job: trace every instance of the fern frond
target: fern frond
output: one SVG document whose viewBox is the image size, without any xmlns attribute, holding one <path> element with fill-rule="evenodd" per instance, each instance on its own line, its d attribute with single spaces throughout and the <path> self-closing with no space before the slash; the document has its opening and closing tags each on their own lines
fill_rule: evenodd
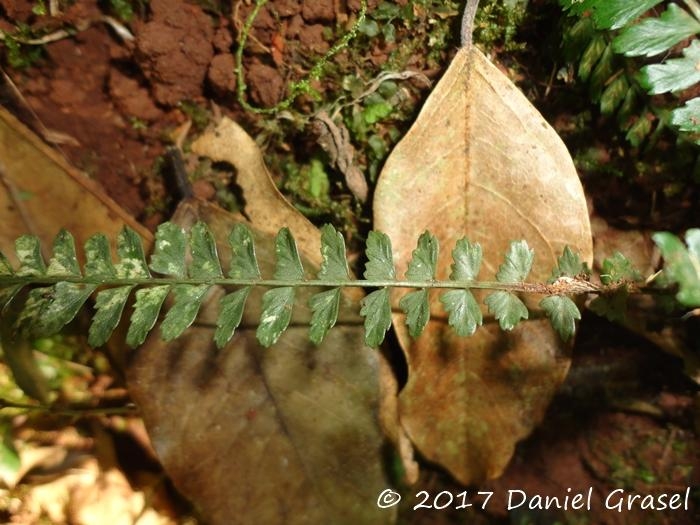
<svg viewBox="0 0 700 525">
<path fill-rule="evenodd" d="M 86 241 L 84 276 L 79 265 L 72 236 L 63 230 L 57 235 L 49 263 L 45 265 L 37 237 L 23 236 L 16 240 L 17 269 L 0 253 L 0 306 L 5 307 L 23 287 L 31 287 L 17 317 L 15 333 L 23 337 L 46 336 L 56 332 L 72 320 L 91 295 L 95 295 L 95 312 L 88 334 L 88 342 L 95 347 L 106 343 L 121 319 L 132 294 L 135 299 L 125 341 L 131 346 L 141 346 L 161 316 L 160 335 L 166 342 L 180 336 L 196 319 L 199 311 L 214 285 L 232 289 L 220 298 L 214 340 L 218 347 L 225 346 L 239 327 L 252 288 L 258 286 L 269 288 L 262 296 L 262 311 L 255 335 L 263 346 L 272 346 L 290 325 L 298 287 L 324 288 L 310 296 L 309 340 L 318 345 L 338 321 L 343 287 L 375 288 L 361 302 L 360 314 L 364 317 L 365 342 L 374 348 L 381 344 L 391 324 L 390 288 L 415 288 L 399 301 L 412 337 L 420 336 L 431 317 L 429 294 L 430 289 L 442 290 L 440 300 L 449 317 L 449 323 L 462 337 L 473 334 L 484 318 L 471 289 L 496 289 L 484 301 L 504 330 L 511 330 L 520 320 L 528 318 L 528 310 L 516 293 L 535 292 L 553 297 L 541 305 L 562 337 L 570 338 L 580 313 L 564 294 L 598 292 L 598 287 L 579 277 L 584 265 L 568 247 L 563 253 L 550 283 L 525 283 L 535 256 L 525 241 L 512 242 L 494 281 L 477 281 L 482 259 L 481 247 L 465 238 L 458 241 L 452 252 L 453 263 L 449 280 L 436 280 L 439 255 L 439 241 L 427 231 L 420 236 L 403 280 L 396 277 L 390 238 L 381 232 L 369 232 L 366 249 L 367 262 L 363 280 L 350 277 L 343 236 L 328 224 L 321 229 L 321 266 L 315 279 L 307 279 L 292 232 L 283 227 L 275 238 L 275 267 L 272 279 L 264 279 L 260 273 L 252 232 L 243 224 L 234 225 L 228 239 L 231 251 L 231 263 L 225 277 L 215 240 L 206 224 L 198 221 L 189 232 L 168 221 L 157 228 L 153 252 L 147 262 L 139 235 L 126 227 L 117 238 L 117 260 L 113 263 L 107 238 L 99 233 Z M 610 270 L 629 278 L 623 265 L 618 264 Z M 160 313 L 169 296 L 172 304 L 164 314 Z"/>
<path fill-rule="evenodd" d="M 608 115 L 618 114 L 618 120 L 632 146 L 638 146 L 652 130 L 652 122 L 646 114 L 654 109 L 656 102 L 649 100 L 640 107 L 639 100 L 643 98 L 642 89 L 650 95 L 684 90 L 700 83 L 697 65 L 700 46 L 697 36 L 700 32 L 700 9 L 695 1 L 686 1 L 683 6 L 671 2 L 663 9 L 651 10 L 661 4 L 661 0 L 560 0 L 563 9 L 580 18 L 563 37 L 568 58 L 575 60 L 579 57 L 578 77 L 585 82 L 589 82 L 592 101 L 600 103 L 601 114 Z M 691 134 L 698 134 L 697 113 L 691 114 L 694 106 L 685 105 L 664 112 L 662 107 L 652 112 L 664 122 L 674 126 L 682 133 L 690 133 L 693 140 L 700 145 L 700 141 Z M 629 63 L 624 67 L 622 61 L 613 59 L 615 53 L 629 57 L 658 57 L 657 62 L 645 65 Z M 683 49 L 683 58 L 673 58 L 668 56 L 673 47 L 690 38 L 690 43 Z M 639 117 L 634 119 L 635 110 Z"/>
</svg>

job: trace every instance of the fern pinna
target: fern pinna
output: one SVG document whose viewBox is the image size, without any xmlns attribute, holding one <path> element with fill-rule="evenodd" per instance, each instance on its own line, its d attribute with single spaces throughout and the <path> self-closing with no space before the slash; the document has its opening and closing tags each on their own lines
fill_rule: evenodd
<svg viewBox="0 0 700 525">
<path fill-rule="evenodd" d="M 126 338 L 128 346 L 140 346 L 156 323 L 167 296 L 171 294 L 174 302 L 165 314 L 160 329 L 163 340 L 178 338 L 194 321 L 208 292 L 214 285 L 235 289 L 220 299 L 214 340 L 222 348 L 231 338 L 241 321 L 248 296 L 252 286 L 269 287 L 262 299 L 262 311 L 256 333 L 258 341 L 267 348 L 275 343 L 290 323 L 297 287 L 320 287 L 326 289 L 310 297 L 309 339 L 318 345 L 337 321 L 342 287 L 359 287 L 376 289 L 362 299 L 360 313 L 364 317 L 365 341 L 371 347 L 380 345 L 391 323 L 390 287 L 416 288 L 399 302 L 411 335 L 418 338 L 430 318 L 428 289 L 446 289 L 440 297 L 450 324 L 461 337 L 471 335 L 482 323 L 482 311 L 470 289 L 496 289 L 483 300 L 503 330 L 510 330 L 529 315 L 527 308 L 516 292 L 533 292 L 547 295 L 539 304 L 563 339 L 568 340 L 575 331 L 575 321 L 581 317 L 577 306 L 565 293 L 595 291 L 597 287 L 581 277 L 587 268 L 567 247 L 548 284 L 525 283 L 535 255 L 524 240 L 512 242 L 493 282 L 477 281 L 482 257 L 481 246 L 462 238 L 453 249 L 452 272 L 448 281 L 435 280 L 439 248 L 437 239 L 427 231 L 420 237 L 403 281 L 396 278 L 390 238 L 376 230 L 368 234 L 364 280 L 350 278 L 343 236 L 330 225 L 321 227 L 322 264 L 315 279 L 306 279 L 295 241 L 288 228 L 280 229 L 275 238 L 275 269 L 272 278 L 264 279 L 258 266 L 252 232 L 243 224 L 234 225 L 228 239 L 232 256 L 229 270 L 225 276 L 213 236 L 204 221 L 196 223 L 189 232 L 168 221 L 157 229 L 154 251 L 148 265 L 139 236 L 126 227 L 117 238 L 118 263 L 113 264 L 107 237 L 98 233 L 85 243 L 86 262 L 81 273 L 72 235 L 63 229 L 56 237 L 48 266 L 42 258 L 38 238 L 26 234 L 15 241 L 19 267 L 15 270 L 4 255 L 0 254 L 0 307 L 6 307 L 23 287 L 33 285 L 18 315 L 15 330 L 24 337 L 39 337 L 55 333 L 71 320 L 95 291 L 95 313 L 89 331 L 89 344 L 98 347 L 107 341 L 119 322 L 133 290 L 135 299 Z"/>
</svg>

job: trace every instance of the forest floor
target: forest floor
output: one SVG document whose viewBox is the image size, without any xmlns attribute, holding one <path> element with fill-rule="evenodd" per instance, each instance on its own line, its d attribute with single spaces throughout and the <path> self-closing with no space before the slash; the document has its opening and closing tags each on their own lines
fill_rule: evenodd
<svg viewBox="0 0 700 525">
<path fill-rule="evenodd" d="M 70 26 L 80 28 L 72 35 L 3 52 L 3 67 L 21 98 L 5 84 L 2 104 L 50 143 L 68 162 L 100 183 L 110 197 L 149 229 L 168 219 L 180 200 L 166 149 L 174 144 L 182 147 L 195 194 L 232 210 L 243 207 L 229 169 L 221 166 L 205 166 L 187 150 L 191 141 L 222 113 L 243 124 L 263 147 L 274 178 L 288 199 L 318 224 L 331 220 L 345 232 L 355 250 L 371 219 L 370 206 L 357 200 L 338 171 L 315 171 L 314 159 L 325 159 L 316 131 L 298 117 L 343 98 L 358 164 L 368 178 L 370 192 L 385 155 L 410 125 L 430 89 L 425 81 L 438 80 L 456 49 L 460 6 L 450 2 L 416 2 L 412 34 L 396 20 L 393 39 L 374 38 L 370 26 L 333 59 L 319 82 L 312 83 L 318 94 L 299 96 L 288 115 L 272 118 L 243 109 L 238 101 L 235 51 L 238 35 L 252 9 L 252 2 L 153 0 L 149 2 L 83 1 L 63 5 L 55 16 L 36 14 L 43 1 L 0 0 L 0 29 L 12 34 L 20 26 L 25 38 L 40 38 Z M 615 325 L 585 311 L 574 350 L 570 374 L 537 430 L 521 444 L 503 476 L 476 488 L 504 498 L 510 488 L 547 496 L 592 489 L 594 508 L 585 513 L 519 509 L 505 514 L 503 501 L 468 516 L 472 523 L 656 523 L 691 524 L 700 522 L 700 408 L 697 385 L 684 373 L 683 362 L 642 330 Z M 697 226 L 698 188 L 654 167 L 674 152 L 671 139 L 660 140 L 657 160 L 649 160 L 653 153 L 632 153 L 593 107 L 582 89 L 554 74 L 565 66 L 556 55 L 557 32 L 562 16 L 555 2 L 532 1 L 514 36 L 482 29 L 491 56 L 562 136 L 575 157 L 595 221 L 594 233 L 611 246 L 629 245 L 643 260 L 650 252 L 648 232 Z M 10 489 L 0 489 L 0 521 L 14 523 L 91 523 L 89 513 L 146 502 L 138 523 L 197 523 L 192 508 L 176 494 L 151 451 L 142 424 L 129 414 L 96 419 L 14 416 L 12 437 L 45 452 Z M 255 19 L 243 60 L 250 103 L 269 108 L 284 98 L 286 85 L 301 78 L 329 47 L 358 12 L 360 2 L 271 0 Z M 617 513 L 602 509 L 602 500 L 616 487 L 640 493 L 681 492 L 694 485 L 689 512 L 634 510 Z M 415 510 L 405 505 L 400 511 L 400 524 L 463 524 L 465 517 L 456 511 Z M 376 91 L 372 104 L 352 101 L 373 78 L 385 70 L 419 72 L 421 76 L 396 78 L 392 92 Z M 464 491 L 440 468 L 424 462 L 421 477 L 412 491 Z M 92 393 L 108 390 L 123 403 L 128 402 L 121 378 L 92 370 L 81 387 Z M 386 2 L 369 2 L 370 21 L 378 25 L 387 21 L 371 13 Z M 80 463 L 85 480 L 76 482 L 71 467 Z M 590 115 L 584 131 L 577 119 L 586 111 Z M 117 10 L 125 3 L 133 8 L 129 16 Z M 367 111 L 385 111 L 389 112 L 374 120 Z M 93 483 L 99 478 L 106 484 L 98 494 Z M 69 498 L 69 503 L 52 505 L 51 499 Z M 638 162 L 653 166 L 639 175 Z M 505 18 L 490 22 L 505 27 Z"/>
</svg>

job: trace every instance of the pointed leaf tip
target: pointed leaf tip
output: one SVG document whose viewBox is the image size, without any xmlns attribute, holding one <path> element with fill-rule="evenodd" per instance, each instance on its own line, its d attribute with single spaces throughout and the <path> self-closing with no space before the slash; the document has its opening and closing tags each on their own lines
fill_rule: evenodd
<svg viewBox="0 0 700 525">
<path fill-rule="evenodd" d="M 265 347 L 270 347 L 276 342 L 288 326 L 291 319 L 295 295 L 295 291 L 293 287 L 282 287 L 269 290 L 263 295 L 262 304 L 263 309 L 258 327 L 256 333 L 257 338 L 261 345 Z"/>
<path fill-rule="evenodd" d="M 311 320 L 309 333 L 310 339 L 314 344 L 319 345 L 322 341 L 328 332 L 335 324 L 337 320 L 339 309 L 341 293 L 341 288 L 336 288 L 313 295 L 308 302 L 313 312 Z"/>
<path fill-rule="evenodd" d="M 515 283 L 524 282 L 531 269 L 534 259 L 534 250 L 530 249 L 525 240 L 512 241 L 506 254 L 504 263 L 500 265 L 496 277 L 499 282 L 506 283 Z"/>
<path fill-rule="evenodd" d="M 569 297 L 557 295 L 546 297 L 540 302 L 540 306 L 543 308 L 553 327 L 564 341 L 568 341 L 574 334 L 576 329 L 576 321 L 581 319 L 580 311 L 574 302 Z"/>
<path fill-rule="evenodd" d="M 202 221 L 198 221 L 193 227 L 190 233 L 190 249 L 192 257 L 192 262 L 189 269 L 190 278 L 198 279 L 213 279 L 223 277 L 215 240 L 209 228 L 206 223 Z"/>
<path fill-rule="evenodd" d="M 187 244 L 184 230 L 179 226 L 170 222 L 166 222 L 158 226 L 156 231 L 154 248 L 151 258 L 150 269 L 155 272 L 165 275 L 181 278 L 186 276 L 185 266 L 186 250 Z"/>
<path fill-rule="evenodd" d="M 117 276 L 116 270 L 112 262 L 109 241 L 104 234 L 95 234 L 86 241 L 84 246 L 86 259 L 85 268 L 85 274 L 89 277 L 97 277 L 106 279 L 113 278 Z"/>
<path fill-rule="evenodd" d="M 117 250 L 120 260 L 116 267 L 118 277 L 123 279 L 138 278 L 149 278 L 150 276 L 144 255 L 142 243 L 140 238 L 136 232 L 127 226 L 125 226 L 118 236 L 117 243 Z"/>
<path fill-rule="evenodd" d="M 15 244 L 16 254 L 20 264 L 17 275 L 22 276 L 34 276 L 45 275 L 46 271 L 46 266 L 41 253 L 41 248 L 39 239 L 35 236 L 31 235 L 23 235 L 16 239 Z"/>
<path fill-rule="evenodd" d="M 252 287 L 246 286 L 221 298 L 219 308 L 219 314 L 214 339 L 218 348 L 223 348 L 232 338 L 242 319 L 246 301 Z"/>
<path fill-rule="evenodd" d="M 64 276 L 79 277 L 81 274 L 77 258 L 74 238 L 67 230 L 61 229 L 54 239 L 53 248 L 53 254 L 49 262 L 47 270 L 47 275 L 56 276 Z"/>
<path fill-rule="evenodd" d="M 430 309 L 428 299 L 428 292 L 425 288 L 407 294 L 400 299 L 399 306 L 406 314 L 406 325 L 408 326 L 411 337 L 415 338 L 419 337 L 425 328 L 430 318 Z"/>
<path fill-rule="evenodd" d="M 450 290 L 441 295 L 440 300 L 449 316 L 448 320 L 449 325 L 453 327 L 458 335 L 462 337 L 473 335 L 478 327 L 482 325 L 483 319 L 481 310 L 472 293 L 468 290 Z"/>
<path fill-rule="evenodd" d="M 382 232 L 374 231 L 370 231 L 367 238 L 366 247 L 366 252 L 367 260 L 364 276 L 367 280 L 375 280 L 379 281 L 395 279 L 395 269 L 393 264 L 393 260 L 391 242 L 388 236 Z"/>
<path fill-rule="evenodd" d="M 345 250 L 345 244 L 343 236 L 331 225 L 326 224 L 321 229 L 321 249 L 322 261 L 320 270 L 318 274 L 319 279 L 343 280 L 347 280 L 349 276 Z"/>
<path fill-rule="evenodd" d="M 378 347 L 384 339 L 386 333 L 391 325 L 391 308 L 389 300 L 389 292 L 387 288 L 383 288 L 374 291 L 365 297 L 361 302 L 362 306 L 360 315 L 365 317 L 365 341 L 368 346 L 374 348 Z"/>
<path fill-rule="evenodd" d="M 433 281 L 436 275 L 437 261 L 439 249 L 438 239 L 427 231 L 419 237 L 416 249 L 412 252 L 412 258 L 408 266 L 406 277 L 411 280 L 424 281 Z"/>
<path fill-rule="evenodd" d="M 522 320 L 528 319 L 529 314 L 526 305 L 515 295 L 505 291 L 497 291 L 486 297 L 484 301 L 490 311 L 499 322 L 501 329 L 507 331 L 511 330 Z"/>
<path fill-rule="evenodd" d="M 276 266 L 274 275 L 275 279 L 298 281 L 303 279 L 304 272 L 295 241 L 289 229 L 285 227 L 278 231 L 275 243 Z"/>
<path fill-rule="evenodd" d="M 254 242 L 250 229 L 244 223 L 236 223 L 231 232 L 229 238 L 229 243 L 232 251 L 231 268 L 230 266 L 229 276 L 234 279 L 259 280 L 261 276 L 256 257 Z"/>
<path fill-rule="evenodd" d="M 450 279 L 454 281 L 471 281 L 476 279 L 479 272 L 482 259 L 482 249 L 479 243 L 471 243 L 466 237 L 458 240 L 452 252 L 453 262 L 451 269 Z"/>
</svg>

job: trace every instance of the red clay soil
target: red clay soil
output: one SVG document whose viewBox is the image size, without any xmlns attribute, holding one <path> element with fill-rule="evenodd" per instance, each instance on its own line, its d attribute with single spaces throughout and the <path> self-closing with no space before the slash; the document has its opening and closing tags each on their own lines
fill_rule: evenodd
<svg viewBox="0 0 700 525">
<path fill-rule="evenodd" d="M 7 72 L 45 127 L 62 135 L 56 145 L 70 162 L 100 182 L 118 203 L 149 226 L 163 220 L 177 197 L 170 195 L 159 174 L 154 173 L 156 159 L 162 155 L 173 131 L 188 119 L 181 103 L 192 103 L 208 109 L 210 101 L 216 102 L 224 113 L 235 114 L 234 94 L 236 82 L 232 50 L 237 31 L 252 9 L 252 5 L 242 4 L 230 14 L 207 12 L 199 5 L 178 0 L 152 0 L 129 25 L 135 39 L 127 41 L 99 18 L 103 15 L 96 0 L 76 2 L 55 18 L 39 17 L 31 12 L 35 2 L 28 0 L 0 0 L 0 28 L 13 32 L 16 23 L 25 23 L 50 33 L 68 25 L 90 25 L 72 37 L 44 45 L 45 55 L 35 66 L 22 70 L 8 68 Z M 275 105 L 285 94 L 286 77 L 304 72 L 292 70 L 294 63 L 308 54 L 325 52 L 329 45 L 323 37 L 324 27 L 339 18 L 348 19 L 348 13 L 335 11 L 338 3 L 332 0 L 309 2 L 284 0 L 271 2 L 262 9 L 255 21 L 245 59 L 245 67 L 251 100 L 263 106 Z M 359 7 L 359 2 L 349 2 L 351 11 Z"/>
</svg>

